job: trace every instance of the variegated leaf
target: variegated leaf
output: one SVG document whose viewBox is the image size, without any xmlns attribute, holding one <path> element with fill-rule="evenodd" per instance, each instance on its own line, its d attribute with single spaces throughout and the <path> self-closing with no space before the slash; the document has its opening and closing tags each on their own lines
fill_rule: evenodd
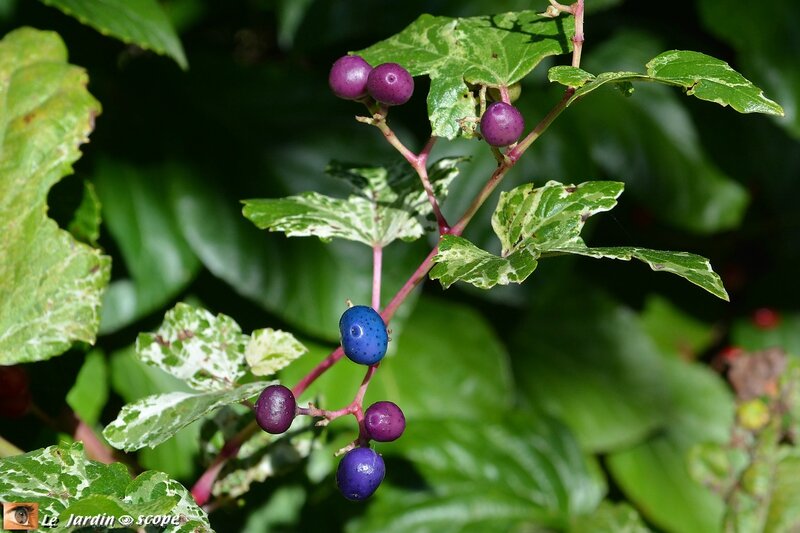
<svg viewBox="0 0 800 533">
<path fill-rule="evenodd" d="M 256 395 L 273 382 L 254 382 L 228 390 L 197 393 L 177 392 L 150 396 L 124 406 L 115 420 L 106 427 L 103 434 L 112 446 L 128 451 L 140 449 L 146 446 L 153 447 L 165 441 L 187 425 L 224 405 L 239 402 Z"/>
<path fill-rule="evenodd" d="M 206 310 L 180 303 L 166 313 L 161 327 L 155 333 L 141 333 L 136 340 L 136 351 L 140 358 L 146 362 L 184 380 L 194 389 L 209 391 L 230 389 L 246 370 L 243 354 L 249 337 L 241 333 L 239 325 L 231 318 L 222 314 L 215 316 Z"/>
<path fill-rule="evenodd" d="M 274 374 L 308 351 L 309 350 L 290 333 L 284 331 L 268 328 L 253 331 L 250 340 L 245 349 L 245 358 L 253 374 L 257 376 L 266 376 Z"/>
</svg>

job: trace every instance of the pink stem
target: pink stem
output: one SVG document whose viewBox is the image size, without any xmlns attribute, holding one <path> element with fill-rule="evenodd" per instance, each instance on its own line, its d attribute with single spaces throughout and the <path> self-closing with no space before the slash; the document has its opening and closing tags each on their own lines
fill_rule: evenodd
<svg viewBox="0 0 800 533">
<path fill-rule="evenodd" d="M 382 273 L 382 246 L 378 245 L 373 245 L 373 271 L 372 294 L 372 306 L 376 311 L 380 310 L 381 281 Z"/>
</svg>

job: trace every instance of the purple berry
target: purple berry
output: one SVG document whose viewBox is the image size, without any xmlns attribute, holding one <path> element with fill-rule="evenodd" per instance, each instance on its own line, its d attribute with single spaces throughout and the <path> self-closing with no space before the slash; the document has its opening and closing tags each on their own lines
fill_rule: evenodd
<svg viewBox="0 0 800 533">
<path fill-rule="evenodd" d="M 337 487 L 346 499 L 353 501 L 361 501 L 367 499 L 375 492 L 385 476 L 385 465 L 381 456 L 371 448 L 359 447 L 350 451 L 343 457 L 338 466 L 336 476 Z"/>
<path fill-rule="evenodd" d="M 512 105 L 502 102 L 496 102 L 489 105 L 481 118 L 480 125 L 481 134 L 490 146 L 500 147 L 509 145 L 517 141 L 524 129 L 524 120 L 520 112 Z"/>
<path fill-rule="evenodd" d="M 367 84 L 367 91 L 376 101 L 390 106 L 401 105 L 407 102 L 412 96 L 414 89 L 414 83 L 413 78 L 405 68 L 396 63 L 384 63 L 374 68 L 369 74 Z"/>
<path fill-rule="evenodd" d="M 291 390 L 282 385 L 277 384 L 266 387 L 260 395 L 255 405 L 256 420 L 259 426 L 265 431 L 272 434 L 279 434 L 284 432 L 291 426 L 296 414 L 296 400 Z"/>
<path fill-rule="evenodd" d="M 402 435 L 406 424 L 404 415 L 402 411 L 397 405 L 392 402 L 386 401 L 381 401 L 373 404 L 368 407 L 364 414 L 364 425 L 367 435 L 373 440 L 381 442 L 387 442 L 394 441 Z"/>
<path fill-rule="evenodd" d="M 367 95 L 367 80 L 372 68 L 364 59 L 359 56 L 348 56 L 340 57 L 333 65 L 329 74 L 329 85 L 336 96 L 343 99 L 352 100 L 356 100 Z"/>
<path fill-rule="evenodd" d="M 339 325 L 341 342 L 345 355 L 350 359 L 358 364 L 373 365 L 380 361 L 385 355 L 388 345 L 388 333 L 382 317 L 371 307 L 359 305 L 351 307 L 345 311 L 340 319 Z"/>
</svg>

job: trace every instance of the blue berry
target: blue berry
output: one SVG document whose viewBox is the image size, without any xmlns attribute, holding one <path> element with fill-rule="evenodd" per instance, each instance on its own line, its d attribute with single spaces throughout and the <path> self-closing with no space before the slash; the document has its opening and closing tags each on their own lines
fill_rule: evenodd
<svg viewBox="0 0 800 533">
<path fill-rule="evenodd" d="M 367 365 L 373 365 L 379 362 L 385 355 L 388 345 L 388 335 L 385 323 L 379 314 L 371 307 L 360 305 L 347 309 L 341 317 L 339 324 L 341 342 L 345 355 L 355 363 Z"/>
<path fill-rule="evenodd" d="M 343 457 L 338 466 L 336 476 L 337 487 L 346 499 L 353 501 L 361 501 L 370 497 L 378 488 L 385 476 L 385 465 L 381 456 L 371 448 L 359 447 L 350 451 Z"/>
</svg>

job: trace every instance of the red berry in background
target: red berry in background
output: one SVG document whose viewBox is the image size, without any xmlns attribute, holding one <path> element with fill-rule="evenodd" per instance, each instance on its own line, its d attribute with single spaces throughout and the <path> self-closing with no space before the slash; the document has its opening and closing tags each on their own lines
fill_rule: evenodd
<svg viewBox="0 0 800 533">
<path fill-rule="evenodd" d="M 21 366 L 0 366 L 0 398 L 13 397 L 28 389 L 29 382 L 26 370 Z"/>
<path fill-rule="evenodd" d="M 781 321 L 781 317 L 779 313 L 773 309 L 767 308 L 760 308 L 755 310 L 751 318 L 754 325 L 759 328 L 764 330 L 773 329 L 779 325 Z"/>
<path fill-rule="evenodd" d="M 369 74 L 367 85 L 368 92 L 373 99 L 383 104 L 391 106 L 401 105 L 407 102 L 413 94 L 414 88 L 414 83 L 413 78 L 405 68 L 396 63 L 384 63 L 374 68 Z"/>
<path fill-rule="evenodd" d="M 30 393 L 27 389 L 14 397 L 5 397 L 0 400 L 0 417 L 13 418 L 19 418 L 27 413 L 32 402 L 32 398 Z"/>
<path fill-rule="evenodd" d="M 524 120 L 520 112 L 512 105 L 502 102 L 496 102 L 489 105 L 481 118 L 480 125 L 481 134 L 488 144 L 495 147 L 501 147 L 510 145 L 517 141 L 524 130 L 525 125 Z"/>
<path fill-rule="evenodd" d="M 20 417 L 26 413 L 31 403 L 31 397 L 27 372 L 22 366 L 2 366 L 0 369 L 0 416 L 14 418 Z"/>
<path fill-rule="evenodd" d="M 367 95 L 367 80 L 372 68 L 364 59 L 359 56 L 352 56 L 348 55 L 340 58 L 333 64 L 329 74 L 329 85 L 334 94 L 340 98 L 350 100 L 356 100 Z"/>
</svg>

